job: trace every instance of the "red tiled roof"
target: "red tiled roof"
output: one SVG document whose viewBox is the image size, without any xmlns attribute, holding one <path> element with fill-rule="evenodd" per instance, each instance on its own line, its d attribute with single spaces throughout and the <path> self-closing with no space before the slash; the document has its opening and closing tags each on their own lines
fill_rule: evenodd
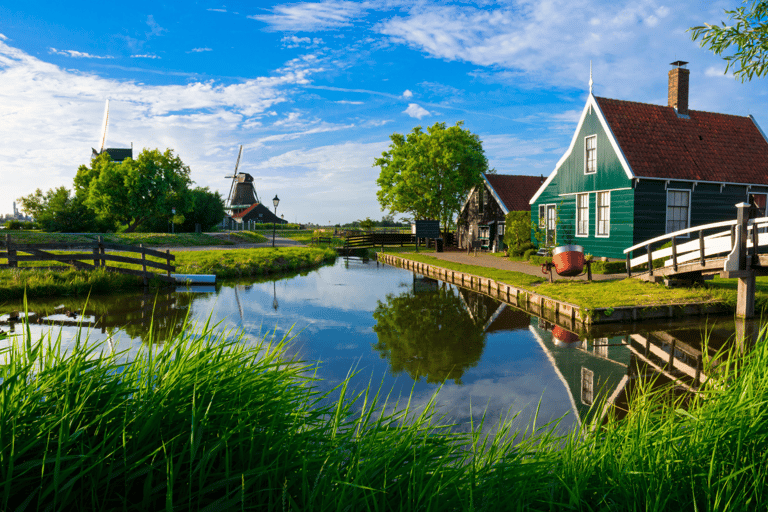
<svg viewBox="0 0 768 512">
<path fill-rule="evenodd" d="M 232 215 L 232 218 L 241 218 L 258 206 L 261 203 L 254 203 L 246 209 L 238 213 Z"/>
<path fill-rule="evenodd" d="M 756 184 L 768 184 L 768 144 L 753 121 L 748 117 L 689 110 L 689 119 L 679 118 L 673 107 L 669 107 L 596 97 L 597 102 L 605 117 L 635 176 L 642 177 Z"/>
<path fill-rule="evenodd" d="M 529 201 L 537 191 L 543 182 L 544 178 L 537 176 L 505 175 L 491 174 L 485 174 L 486 178 L 503 202 L 508 211 L 525 211 L 530 210 L 530 206 Z"/>
</svg>

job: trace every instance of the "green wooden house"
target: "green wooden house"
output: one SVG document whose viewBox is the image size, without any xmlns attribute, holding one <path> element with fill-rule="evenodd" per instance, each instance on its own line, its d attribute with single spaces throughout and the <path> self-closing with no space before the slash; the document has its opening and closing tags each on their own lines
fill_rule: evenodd
<svg viewBox="0 0 768 512">
<path fill-rule="evenodd" d="M 768 194 L 768 140 L 754 118 L 688 110 L 689 70 L 684 68 L 685 62 L 677 61 L 669 74 L 668 106 L 663 106 L 596 97 L 591 90 L 569 147 L 552 172 L 530 201 L 532 220 L 538 224 L 538 245 L 554 246 L 572 243 L 581 245 L 586 253 L 612 258 L 624 258 L 623 250 L 650 238 L 694 226 L 736 218 L 736 203 L 751 201 L 764 213 Z"/>
</svg>

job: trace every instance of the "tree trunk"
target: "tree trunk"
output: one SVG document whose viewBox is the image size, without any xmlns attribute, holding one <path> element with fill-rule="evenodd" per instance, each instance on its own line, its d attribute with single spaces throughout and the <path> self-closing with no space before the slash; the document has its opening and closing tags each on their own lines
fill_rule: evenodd
<svg viewBox="0 0 768 512">
<path fill-rule="evenodd" d="M 145 219 L 143 218 L 138 218 L 140 219 L 135 219 L 130 223 L 129 224 L 125 231 L 125 233 L 133 233 L 137 228 Z"/>
</svg>

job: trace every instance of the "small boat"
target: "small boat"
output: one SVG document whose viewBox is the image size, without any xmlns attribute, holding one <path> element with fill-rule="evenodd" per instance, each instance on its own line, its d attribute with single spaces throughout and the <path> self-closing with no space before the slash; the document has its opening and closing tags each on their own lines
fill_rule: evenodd
<svg viewBox="0 0 768 512">
<path fill-rule="evenodd" d="M 584 258 L 583 247 L 576 245 L 564 245 L 554 249 L 552 253 L 552 261 L 555 267 L 557 274 L 561 276 L 568 277 L 576 276 L 582 273 L 584 268 Z"/>
</svg>

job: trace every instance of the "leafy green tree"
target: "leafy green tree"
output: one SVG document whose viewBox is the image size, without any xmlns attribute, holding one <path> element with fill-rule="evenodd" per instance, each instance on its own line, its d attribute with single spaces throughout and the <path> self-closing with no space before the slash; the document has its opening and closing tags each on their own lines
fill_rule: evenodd
<svg viewBox="0 0 768 512">
<path fill-rule="evenodd" d="M 504 242 L 510 247 L 514 246 L 518 247 L 531 240 L 531 215 L 530 211 L 510 211 L 505 218 L 505 225 Z"/>
<path fill-rule="evenodd" d="M 190 197 L 192 206 L 190 211 L 186 213 L 184 222 L 180 227 L 180 231 L 191 232 L 195 231 L 195 224 L 200 224 L 202 228 L 205 232 L 220 223 L 225 218 L 224 201 L 219 191 L 211 192 L 208 187 L 197 187 L 190 191 Z"/>
<path fill-rule="evenodd" d="M 707 47 L 717 55 L 721 55 L 731 47 L 735 48 L 734 54 L 723 57 L 727 63 L 725 73 L 732 67 L 735 76 L 743 81 L 768 74 L 768 0 L 742 0 L 744 5 L 734 10 L 725 10 L 725 14 L 729 16 L 729 25 L 724 22 L 719 25 L 706 24 L 690 28 L 693 41 L 701 39 L 701 47 Z"/>
<path fill-rule="evenodd" d="M 488 172 L 487 160 L 479 136 L 463 128 L 463 121 L 447 128 L 444 122 L 428 127 L 426 134 L 419 125 L 406 136 L 397 133 L 390 135 L 391 143 L 388 151 L 383 152 L 381 157 L 375 159 L 374 165 L 382 168 L 377 182 L 380 189 L 376 194 L 382 210 L 389 209 L 391 213 L 410 213 L 416 219 L 437 219 L 446 230 L 452 222 L 470 189 L 482 181 L 481 173 Z"/>
<path fill-rule="evenodd" d="M 38 188 L 34 193 L 18 199 L 21 210 L 32 216 L 44 231 L 57 232 L 88 232 L 96 230 L 100 226 L 93 212 L 86 207 L 78 196 L 65 187 L 60 187 L 44 192 Z"/>
<path fill-rule="evenodd" d="M 455 289 L 445 288 L 429 292 L 407 292 L 397 296 L 387 295 L 385 304 L 379 301 L 373 316 L 377 323 L 374 328 L 379 340 L 373 347 L 379 352 L 381 357 L 389 359 L 390 367 L 393 374 L 405 371 L 416 382 L 425 377 L 428 383 L 441 383 L 450 378 L 461 385 L 461 378 L 466 370 L 477 365 L 485 345 L 485 340 L 482 325 L 472 321 Z"/>
<path fill-rule="evenodd" d="M 158 150 L 145 150 L 138 155 L 137 160 L 127 159 L 117 165 L 103 165 L 97 175 L 84 177 L 83 182 L 88 182 L 88 196 L 85 203 L 97 213 L 127 226 L 126 232 L 134 232 L 142 223 L 174 220 L 179 223 L 184 221 L 183 215 L 191 208 L 191 198 L 188 192 L 190 169 L 168 148 L 163 154 Z M 174 207 L 177 211 L 176 217 L 171 211 Z"/>
<path fill-rule="evenodd" d="M 374 227 L 375 221 L 369 218 L 371 217 L 366 217 L 366 219 L 364 220 L 359 221 L 359 223 L 360 227 L 364 230 L 370 230 Z"/>
</svg>

